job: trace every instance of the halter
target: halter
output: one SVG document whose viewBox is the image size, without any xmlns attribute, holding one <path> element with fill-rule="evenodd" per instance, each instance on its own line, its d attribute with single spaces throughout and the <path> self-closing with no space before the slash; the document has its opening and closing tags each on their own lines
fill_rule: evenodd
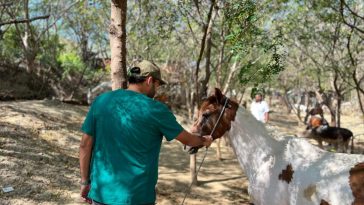
<svg viewBox="0 0 364 205">
<path fill-rule="evenodd" d="M 214 126 L 212 131 L 211 132 L 210 136 L 212 136 L 215 132 L 218 125 L 219 124 L 227 106 L 229 101 L 229 97 L 228 99 L 225 95 L 225 101 L 222 110 L 221 110 L 218 118 Z M 205 153 L 199 166 L 197 171 L 196 172 L 196 176 L 197 176 L 204 161 L 207 155 L 208 150 L 208 146 L 207 148 L 206 146 Z M 185 200 L 189 193 L 192 186 L 193 182 L 191 182 L 187 190 L 186 190 L 184 198 L 181 204 L 182 205 L 184 204 Z M 198 149 L 198 147 L 194 147 L 190 149 L 190 154 L 194 154 L 197 153 Z"/>
<path fill-rule="evenodd" d="M 215 134 L 216 129 L 220 122 L 223 115 L 224 115 L 225 111 L 228 106 L 229 98 L 228 99 L 225 95 L 225 99 L 224 104 L 221 110 L 218 118 L 210 134 L 210 136 L 214 137 L 213 136 L 214 132 Z M 192 147 L 189 151 L 190 154 L 194 154 L 198 152 L 199 147 Z M 185 147 L 186 149 L 186 146 Z"/>
</svg>

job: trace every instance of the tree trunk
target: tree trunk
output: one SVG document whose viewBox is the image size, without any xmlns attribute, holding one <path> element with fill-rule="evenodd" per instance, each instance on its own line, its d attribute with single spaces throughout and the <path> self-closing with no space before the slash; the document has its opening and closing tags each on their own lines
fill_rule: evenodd
<svg viewBox="0 0 364 205">
<path fill-rule="evenodd" d="M 211 4 L 209 10 L 209 12 L 207 18 L 207 25 L 204 25 L 204 32 L 203 37 L 201 41 L 201 44 L 200 51 L 198 59 L 196 63 L 195 80 L 195 93 L 192 106 L 193 111 L 193 115 L 198 113 L 193 109 L 197 109 L 200 103 L 201 97 L 202 96 L 207 94 L 207 84 L 209 80 L 210 74 L 210 61 L 212 41 L 211 39 L 212 37 L 211 32 L 212 34 L 212 26 L 214 18 L 212 17 L 213 15 L 213 11 L 215 3 L 215 0 L 211 0 Z M 207 48 L 206 57 L 206 70 L 206 76 L 203 82 L 202 83 L 202 91 L 200 94 L 199 85 L 199 68 L 205 48 L 205 47 L 206 42 L 208 44 Z M 190 167 L 191 179 L 191 183 L 195 184 L 199 183 L 197 182 L 196 165 L 196 156 L 195 154 L 190 156 Z"/>
<path fill-rule="evenodd" d="M 301 111 L 302 98 L 302 94 L 300 90 L 299 94 L 299 98 L 297 104 L 298 108 L 297 106 L 297 110 L 296 115 L 299 121 L 302 122 Z"/>
<path fill-rule="evenodd" d="M 230 70 L 230 73 L 229 74 L 226 82 L 224 82 L 225 86 L 222 92 L 224 94 L 226 94 L 228 90 L 234 75 L 234 74 L 237 70 L 237 61 L 235 61 Z"/>
<path fill-rule="evenodd" d="M 331 118 L 331 126 L 336 127 L 336 112 L 333 112 L 331 109 L 332 108 L 328 108 L 330 109 Z"/>
<path fill-rule="evenodd" d="M 354 79 L 355 87 L 357 93 L 360 109 L 364 117 L 364 108 L 363 104 L 361 100 L 361 94 L 364 94 L 364 90 L 362 89 L 360 85 L 361 85 L 361 82 L 363 78 L 358 80 L 357 77 L 357 70 L 355 69 L 352 75 L 353 81 Z"/>
<path fill-rule="evenodd" d="M 299 125 L 304 124 L 304 121 L 302 120 L 300 106 L 301 108 L 302 100 L 302 94 L 300 91 L 298 94 L 298 98 L 299 98 L 295 103 L 294 101 L 292 106 L 292 104 L 289 99 L 288 95 L 286 93 L 288 92 L 285 92 L 285 101 L 288 106 L 289 107 L 291 108 L 289 112 L 290 114 L 292 110 L 293 111 L 296 117 L 299 124 Z M 294 105 L 295 104 L 297 105 L 297 109 Z"/>
<path fill-rule="evenodd" d="M 339 74 L 337 70 L 335 70 L 332 83 L 332 86 L 335 92 L 336 98 L 336 103 L 337 103 L 335 107 L 333 106 L 331 108 L 329 109 L 334 110 L 335 116 L 334 121 L 333 119 L 331 120 L 334 124 L 335 122 L 335 126 L 340 127 L 340 110 L 342 94 L 341 90 L 338 85 Z M 333 104 L 332 102 L 332 106 Z"/>
<path fill-rule="evenodd" d="M 127 4 L 127 0 L 111 0 L 111 21 L 109 29 L 110 36 L 111 58 L 111 73 L 112 89 L 114 90 L 122 88 L 127 88 L 127 81 L 126 58 L 126 30 Z"/>
<path fill-rule="evenodd" d="M 83 70 L 77 84 L 75 85 L 69 97 L 68 96 L 68 100 L 70 100 L 70 102 L 73 98 L 74 94 L 79 88 L 81 84 L 84 77 L 85 73 L 87 69 L 87 67 L 86 65 L 83 69 Z"/>
<path fill-rule="evenodd" d="M 309 110 L 310 104 L 310 100 L 309 93 L 306 89 L 304 94 L 305 96 L 305 105 L 306 109 L 305 112 L 308 112 Z"/>
<path fill-rule="evenodd" d="M 197 105 L 198 106 L 200 102 L 200 98 L 199 83 L 199 69 L 202 58 L 205 48 L 206 40 L 208 32 L 208 30 L 212 16 L 213 10 L 215 3 L 215 2 L 216 1 L 212 0 L 211 3 L 208 15 L 207 21 L 207 25 L 204 25 L 204 32 L 203 37 L 201 41 L 201 44 L 200 51 L 198 59 L 196 63 L 195 79 L 195 90 L 196 98 L 194 101 L 193 106 Z"/>
<path fill-rule="evenodd" d="M 292 110 L 292 106 L 290 102 L 289 103 L 289 98 L 287 94 L 288 91 L 285 90 L 283 95 L 282 98 L 283 103 L 285 104 L 287 109 L 287 113 L 290 114 Z"/>
<path fill-rule="evenodd" d="M 196 164 L 196 154 L 191 154 L 190 157 L 190 167 L 191 179 L 191 183 L 195 185 L 197 185 L 198 180 L 197 179 Z"/>
<path fill-rule="evenodd" d="M 205 62 L 206 62 L 205 69 L 205 77 L 203 81 L 201 82 L 201 86 L 200 99 L 201 99 L 207 96 L 208 85 L 211 74 L 210 63 L 211 65 L 211 57 L 212 39 L 212 24 L 214 20 L 214 17 L 210 20 L 207 32 L 206 43 Z"/>
<path fill-rule="evenodd" d="M 81 28 L 80 37 L 81 55 L 82 61 L 88 66 L 92 65 L 91 64 L 89 57 L 88 46 L 88 41 L 89 37 L 87 32 L 86 32 L 84 28 Z M 89 1 L 88 3 L 88 1 L 84 1 L 84 9 L 88 10 L 87 9 Z"/>
<path fill-rule="evenodd" d="M 321 106 L 322 107 L 324 105 L 328 108 L 330 112 L 331 118 L 330 126 L 336 126 L 336 115 L 335 108 L 334 104 L 335 104 L 333 101 L 333 97 L 328 95 L 328 94 L 323 93 L 321 94 L 319 90 L 316 90 L 315 93 L 319 103 Z"/>
<path fill-rule="evenodd" d="M 26 69 L 28 73 L 29 73 L 33 72 L 34 68 L 34 62 L 36 57 L 36 53 L 37 53 L 34 48 L 34 42 L 32 29 L 30 23 L 32 22 L 27 21 L 25 24 L 25 33 L 23 37 L 22 35 L 23 46 L 26 59 Z M 29 19 L 29 0 L 24 0 L 24 10 L 25 18 L 28 19 Z"/>
<path fill-rule="evenodd" d="M 359 106 L 362 113 L 362 116 L 364 116 L 364 108 L 363 104 L 361 100 L 361 94 L 359 89 L 357 87 L 356 90 L 358 98 Z"/>
<path fill-rule="evenodd" d="M 364 78 L 364 76 L 361 77 L 361 79 L 357 79 L 357 72 L 358 58 L 355 58 L 352 52 L 351 47 L 351 43 L 352 35 L 354 31 L 354 28 L 351 28 L 351 31 L 349 35 L 347 35 L 347 43 L 346 45 L 350 59 L 352 67 L 354 68 L 352 74 L 351 74 L 355 85 L 354 87 L 356 91 L 358 98 L 359 106 L 362 113 L 362 117 L 364 117 L 364 109 L 363 104 L 361 100 L 361 93 L 364 94 L 364 90 L 360 87 L 361 82 Z M 341 3 L 341 9 L 343 5 Z M 342 10 L 341 12 L 343 12 Z"/>
<path fill-rule="evenodd" d="M 216 149 L 216 154 L 217 160 L 222 160 L 221 151 L 221 142 L 223 137 L 219 138 L 216 140 L 216 146 L 217 144 Z"/>
<path fill-rule="evenodd" d="M 335 104 L 334 100 L 336 99 L 331 99 L 333 98 L 329 99 L 328 99 L 326 104 L 325 104 L 329 110 L 330 111 L 331 119 L 330 125 L 334 127 L 336 126 L 336 117 L 337 119 L 336 112 Z"/>
<path fill-rule="evenodd" d="M 219 61 L 216 70 L 216 84 L 218 88 L 222 89 L 222 82 L 221 77 L 222 73 L 222 69 L 224 61 L 225 42 L 224 27 L 224 19 L 222 22 L 220 37 L 220 47 L 221 45 L 219 56 Z"/>
<path fill-rule="evenodd" d="M 338 96 L 336 110 L 336 125 L 337 127 L 341 127 L 341 102 L 342 104 L 341 96 Z"/>
<path fill-rule="evenodd" d="M 241 95 L 240 95 L 239 99 L 236 100 L 238 100 L 238 104 L 241 105 L 246 109 L 247 107 L 247 102 L 246 101 L 242 102 L 243 100 L 244 94 L 246 90 L 246 88 L 243 88 L 240 92 Z"/>
</svg>

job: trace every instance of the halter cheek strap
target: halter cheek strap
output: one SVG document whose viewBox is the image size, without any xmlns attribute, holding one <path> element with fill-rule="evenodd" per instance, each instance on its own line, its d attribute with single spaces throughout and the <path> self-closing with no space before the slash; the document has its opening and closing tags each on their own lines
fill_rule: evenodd
<svg viewBox="0 0 364 205">
<path fill-rule="evenodd" d="M 227 107 L 229 100 L 229 98 L 225 97 L 225 100 L 224 105 L 216 122 L 213 128 L 213 130 L 212 130 L 210 135 L 213 137 L 213 135 L 215 132 L 217 127 L 220 122 L 222 117 L 225 112 L 225 110 Z"/>
</svg>

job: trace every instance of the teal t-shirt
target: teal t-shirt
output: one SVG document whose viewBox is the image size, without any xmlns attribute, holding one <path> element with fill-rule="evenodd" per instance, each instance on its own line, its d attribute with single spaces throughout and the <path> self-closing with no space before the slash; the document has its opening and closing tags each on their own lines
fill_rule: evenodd
<svg viewBox="0 0 364 205">
<path fill-rule="evenodd" d="M 167 106 L 142 94 L 127 90 L 118 90 L 103 94 L 96 98 L 91 107 L 83 124 L 82 129 L 83 132 L 93 137 L 94 141 L 90 169 L 91 189 L 89 193 L 89 197 L 98 202 L 109 204 L 147 204 L 154 203 L 156 199 L 155 191 L 155 187 L 158 177 L 158 162 L 162 139 L 164 135 L 168 141 L 172 140 L 184 130 L 178 122 Z"/>
</svg>

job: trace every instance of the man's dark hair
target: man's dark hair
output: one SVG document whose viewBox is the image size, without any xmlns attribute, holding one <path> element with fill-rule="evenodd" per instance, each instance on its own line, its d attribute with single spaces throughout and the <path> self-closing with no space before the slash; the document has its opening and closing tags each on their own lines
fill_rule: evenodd
<svg viewBox="0 0 364 205">
<path fill-rule="evenodd" d="M 147 77 L 143 76 L 140 75 L 141 71 L 139 67 L 133 67 L 132 69 L 131 67 L 128 73 L 128 82 L 131 84 L 136 84 L 143 83 L 145 81 Z"/>
</svg>

